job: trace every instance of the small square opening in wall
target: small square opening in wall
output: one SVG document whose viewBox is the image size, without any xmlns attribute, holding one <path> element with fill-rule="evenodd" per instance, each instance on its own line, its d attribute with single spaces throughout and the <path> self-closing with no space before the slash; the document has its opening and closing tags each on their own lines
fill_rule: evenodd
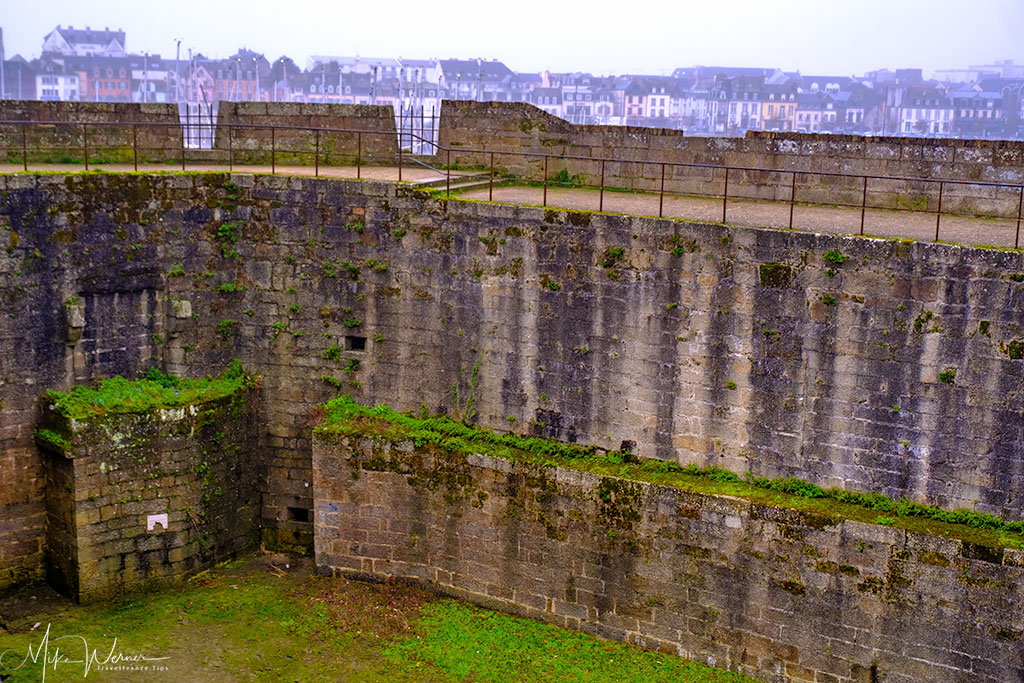
<svg viewBox="0 0 1024 683">
<path fill-rule="evenodd" d="M 310 519 L 309 509 L 300 507 L 287 507 L 287 517 L 288 521 L 309 523 Z"/>
<path fill-rule="evenodd" d="M 359 336 L 347 335 L 345 338 L 345 350 L 350 351 L 366 351 L 366 337 Z"/>
</svg>

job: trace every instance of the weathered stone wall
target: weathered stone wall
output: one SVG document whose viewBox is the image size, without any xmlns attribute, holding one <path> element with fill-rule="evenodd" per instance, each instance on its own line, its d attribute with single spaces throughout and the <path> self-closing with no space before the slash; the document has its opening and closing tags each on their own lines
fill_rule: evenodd
<svg viewBox="0 0 1024 683">
<path fill-rule="evenodd" d="M 391 105 L 366 105 L 299 103 L 222 102 L 218 105 L 216 147 L 223 152 L 231 148 L 237 163 L 271 164 L 271 145 L 277 150 L 276 162 L 280 164 L 314 165 L 315 153 L 319 150 L 321 165 L 355 165 L 358 157 L 364 165 L 391 165 L 397 163 L 398 148 L 394 114 Z M 365 132 L 361 134 L 291 130 L 287 127 L 304 128 L 342 129 Z M 272 131 L 261 126 L 280 126 L 280 130 Z"/>
<path fill-rule="evenodd" d="M 319 571 L 343 576 L 414 579 L 440 591 L 481 604 L 644 647 L 707 661 L 765 680 L 888 682 L 970 681 L 999 683 L 1024 678 L 1024 657 L 1019 645 L 1024 629 L 1024 552 L 779 508 L 565 469 L 541 467 L 478 455 L 463 459 L 441 452 L 414 451 L 411 445 L 361 440 L 357 443 L 318 433 L 314 440 L 314 476 L 316 560 Z"/>
<path fill-rule="evenodd" d="M 141 413 L 110 414 L 85 420 L 72 420 L 48 410 L 43 424 L 58 438 L 37 439 L 46 457 L 47 555 L 50 581 L 82 604 L 131 591 L 173 583 L 246 547 L 258 539 L 261 515 L 259 495 L 260 466 L 257 412 L 253 396 L 244 389 L 234 395 L 181 408 L 151 410 Z M 166 515 L 166 524 L 148 526 L 152 515 Z"/>
<path fill-rule="evenodd" d="M 439 144 L 452 149 L 450 161 L 464 167 L 490 165 L 490 156 L 459 149 L 496 151 L 495 166 L 525 180 L 543 181 L 544 159 L 524 157 L 522 153 L 620 159 L 603 166 L 606 186 L 653 191 L 661 189 L 663 162 L 807 171 L 797 176 L 796 201 L 860 205 L 863 198 L 862 179 L 813 175 L 820 172 L 1024 184 L 1024 143 L 1017 141 L 937 139 L 789 133 L 751 132 L 745 138 L 689 137 L 678 130 L 635 127 L 575 125 L 525 103 L 444 101 L 441 112 Z M 1019 188 L 991 188 L 974 185 L 944 185 L 942 199 L 943 211 L 962 211 L 1016 217 L 1020 195 Z M 939 183 L 871 179 L 867 185 L 868 206 L 935 210 L 938 205 Z M 732 171 L 729 176 L 729 196 L 790 201 L 793 177 L 790 173 L 746 172 Z M 699 194 L 723 194 L 725 178 L 721 170 L 666 166 L 664 185 L 666 191 Z M 601 162 L 550 159 L 547 178 L 552 179 L 563 170 L 585 184 L 598 185 L 602 176 Z M 439 163 L 448 163 L 447 152 L 440 152 Z"/>
<path fill-rule="evenodd" d="M 0 100 L 0 121 L 15 121 L 70 122 L 65 125 L 44 126 L 9 124 L 0 124 L 0 148 L 4 148 L 4 161 L 22 163 L 23 150 L 27 148 L 29 162 L 64 163 L 84 163 L 87 147 L 91 164 L 132 163 L 134 159 L 133 147 L 138 146 L 140 162 L 157 162 L 180 159 L 182 142 L 177 106 L 172 104 L 25 101 L 21 100 Z M 131 122 L 146 124 L 137 126 L 108 124 Z"/>
<path fill-rule="evenodd" d="M 358 157 L 364 165 L 391 165 L 397 163 L 398 148 L 394 115 L 392 106 L 241 102 L 218 103 L 214 150 L 184 149 L 178 107 L 174 104 L 55 102 L 0 100 L 0 121 L 69 122 L 47 126 L 0 123 L 0 145 L 6 162 L 21 163 L 27 148 L 29 163 L 83 163 L 88 150 L 90 164 L 133 163 L 136 159 L 141 163 L 164 162 L 177 165 L 184 156 L 186 163 L 247 164 L 271 165 L 272 159 L 279 165 L 314 165 L 314 155 L 319 148 L 321 165 L 355 165 Z M 349 129 L 363 134 L 291 130 L 287 127 Z M 281 126 L 275 132 L 261 126 Z"/>
<path fill-rule="evenodd" d="M 343 389 L 364 402 L 386 402 L 402 410 L 441 410 L 468 416 L 485 425 L 617 448 L 627 441 L 640 456 L 721 466 L 766 476 L 799 475 L 823 485 L 882 491 L 949 507 L 965 506 L 1021 519 L 1024 467 L 1018 396 L 1024 375 L 1024 265 L 1019 252 L 885 241 L 434 199 L 389 183 L 223 174 L 131 176 L 0 176 L 0 378 L 0 450 L 3 460 L 0 566 L 7 582 L 40 568 L 43 531 L 42 462 L 32 442 L 40 391 L 156 364 L 166 371 L 193 376 L 218 372 L 234 356 L 265 378 L 266 463 L 262 519 L 270 537 L 289 542 L 311 542 L 311 427 L 320 419 L 317 404 Z M 81 296 L 84 327 L 73 328 L 64 301 Z"/>
</svg>

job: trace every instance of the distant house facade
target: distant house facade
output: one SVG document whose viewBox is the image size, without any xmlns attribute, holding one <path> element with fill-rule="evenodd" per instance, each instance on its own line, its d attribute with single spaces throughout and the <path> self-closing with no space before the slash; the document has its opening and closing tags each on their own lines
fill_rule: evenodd
<svg viewBox="0 0 1024 683">
<path fill-rule="evenodd" d="M 80 89 L 80 98 L 84 101 L 128 102 L 132 100 L 132 78 L 131 59 L 126 57 L 87 56 L 89 57 L 68 57 L 64 59 L 64 68 L 66 73 L 78 74 Z"/>
<path fill-rule="evenodd" d="M 35 89 L 39 99 L 46 101 L 79 101 L 81 92 L 79 75 L 73 72 L 66 73 L 63 64 L 50 59 L 42 59 L 36 69 L 35 80 Z"/>
<path fill-rule="evenodd" d="M 120 30 L 112 31 L 107 28 L 101 30 L 94 30 L 89 27 L 82 29 L 76 29 L 72 26 L 64 28 L 58 26 L 45 36 L 42 47 L 42 55 L 123 57 L 127 56 L 125 32 Z"/>
<path fill-rule="evenodd" d="M 911 87 L 904 92 L 899 105 L 899 132 L 905 134 L 934 135 L 952 133 L 954 118 L 954 109 L 952 100 L 936 88 L 922 87 Z"/>
<path fill-rule="evenodd" d="M 761 124 L 763 129 L 777 131 L 790 131 L 795 130 L 796 112 L 796 90 L 791 87 L 779 85 L 766 85 L 762 88 L 761 97 Z"/>
</svg>

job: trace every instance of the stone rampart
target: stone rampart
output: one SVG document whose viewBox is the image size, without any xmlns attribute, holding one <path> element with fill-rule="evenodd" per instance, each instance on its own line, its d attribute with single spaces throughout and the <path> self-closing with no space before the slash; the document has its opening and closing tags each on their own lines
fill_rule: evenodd
<svg viewBox="0 0 1024 683">
<path fill-rule="evenodd" d="M 370 439 L 349 440 L 318 432 L 313 444 L 316 556 L 319 571 L 344 577 L 410 580 L 481 605 L 736 670 L 765 681 L 918 682 L 951 681 L 1000 683 L 1024 677 L 1021 649 L 1024 552 L 750 502 L 555 467 L 545 467 L 480 455 L 463 456 Z"/>
<path fill-rule="evenodd" d="M 137 148 L 139 162 L 160 162 L 180 160 L 182 143 L 177 106 L 170 104 L 79 102 L 54 102 L 11 100 L 0 100 L 0 121 L 19 121 L 65 122 L 48 126 L 7 124 L 0 124 L 0 145 L 4 150 L 4 162 L 21 163 L 27 149 L 29 163 L 84 163 L 88 151 L 91 164 L 132 163 L 136 159 L 132 148 Z M 143 125 L 130 126 L 132 122 Z"/>
<path fill-rule="evenodd" d="M 216 149 L 222 152 L 232 149 L 236 163 L 270 165 L 272 145 L 276 150 L 276 164 L 314 165 L 315 154 L 319 152 L 321 165 L 355 165 L 358 158 L 364 165 L 392 165 L 397 163 L 398 147 L 394 114 L 391 106 L 301 103 L 221 102 L 218 107 Z M 322 132 L 318 134 L 304 128 L 341 129 L 365 132 L 359 133 Z M 276 126 L 281 128 L 274 131 L 262 126 Z"/>
<path fill-rule="evenodd" d="M 244 388 L 230 396 L 173 408 L 155 408 L 140 412 L 106 414 L 74 420 L 48 410 L 37 439 L 46 460 L 47 553 L 50 581 L 81 604 L 176 582 L 251 545 L 258 539 L 260 523 L 259 476 L 262 468 L 259 454 L 257 413 L 254 397 Z"/>
<path fill-rule="evenodd" d="M 864 196 L 863 180 L 819 174 L 843 174 L 1024 184 L 1024 143 L 1017 141 L 966 140 L 759 132 L 750 132 L 743 138 L 685 136 L 682 130 L 572 124 L 526 103 L 445 101 L 441 110 L 439 145 L 451 148 L 450 161 L 463 167 L 490 166 L 490 155 L 463 150 L 485 150 L 496 152 L 494 162 L 498 170 L 532 182 L 544 180 L 544 158 L 524 154 L 615 159 L 602 165 L 600 161 L 549 159 L 548 178 L 598 185 L 603 174 L 608 187 L 656 191 L 662 188 L 662 162 L 803 171 L 796 178 L 796 201 L 860 206 Z M 1016 217 L 1020 196 L 1019 189 L 945 184 L 942 196 L 942 210 Z M 939 199 L 939 183 L 870 179 L 867 188 L 867 205 L 876 207 L 937 210 Z M 793 189 L 791 173 L 733 170 L 729 176 L 729 196 L 789 201 Z M 665 166 L 664 189 L 669 192 L 722 195 L 726 176 L 721 169 Z M 448 163 L 448 152 L 440 152 L 439 163 Z"/>
<path fill-rule="evenodd" d="M 145 163 L 192 164 L 236 164 L 313 166 L 318 149 L 320 165 L 355 165 L 357 158 L 365 165 L 392 165 L 397 163 L 398 146 L 392 106 L 243 102 L 222 102 L 218 104 L 213 149 L 193 149 L 183 145 L 183 134 L 177 104 L 159 104 L 16 101 L 0 100 L 0 121 L 36 121 L 57 123 L 46 125 L 0 124 L 0 145 L 4 161 L 20 164 L 27 150 L 29 163 L 83 164 L 88 154 L 90 165 Z M 301 128 L 345 129 L 364 133 L 313 132 Z M 208 120 L 191 120 L 192 125 L 209 126 Z"/>
<path fill-rule="evenodd" d="M 311 428 L 319 420 L 319 403 L 345 390 L 365 402 L 467 416 L 484 425 L 616 449 L 625 446 L 642 457 L 718 466 L 765 476 L 799 476 L 818 483 L 1021 518 L 1024 467 L 1019 394 L 1024 376 L 1024 261 L 1013 252 L 443 200 L 391 183 L 235 174 L 132 175 L 0 176 L 0 471 L 0 575 L 4 584 L 28 578 L 42 568 L 45 528 L 43 460 L 33 442 L 42 388 L 62 388 L 116 374 L 132 376 L 150 364 L 187 377 L 219 372 L 232 357 L 263 376 L 266 468 L 263 486 L 263 524 L 269 540 L 311 543 Z M 68 317 L 66 301 L 79 300 L 82 318 Z"/>
</svg>

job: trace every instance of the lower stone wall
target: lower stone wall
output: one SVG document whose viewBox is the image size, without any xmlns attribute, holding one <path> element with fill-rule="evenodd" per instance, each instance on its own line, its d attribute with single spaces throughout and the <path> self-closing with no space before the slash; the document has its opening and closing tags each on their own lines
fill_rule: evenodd
<svg viewBox="0 0 1024 683">
<path fill-rule="evenodd" d="M 90 164 L 133 163 L 133 146 L 139 149 L 139 162 L 157 162 L 180 159 L 182 142 L 177 106 L 173 104 L 139 103 L 57 102 L 8 100 L 0 102 L 0 121 L 57 122 L 51 125 L 0 124 L 0 161 L 21 163 L 27 147 L 29 163 L 84 163 L 88 151 Z"/>
<path fill-rule="evenodd" d="M 572 178 L 584 184 L 598 185 L 603 177 L 606 186 L 641 190 L 674 192 L 722 196 L 725 186 L 725 172 L 719 169 L 667 165 L 663 181 L 662 162 L 801 171 L 796 178 L 796 201 L 860 206 L 864 191 L 861 179 L 824 175 L 833 174 L 1013 183 L 1019 187 L 998 188 L 975 185 L 944 184 L 941 203 L 944 212 L 963 212 L 1015 217 L 1020 197 L 1019 184 L 1024 182 L 1024 143 L 1016 141 L 938 139 L 790 133 L 749 133 L 743 138 L 685 136 L 682 130 L 628 126 L 575 125 L 525 103 L 444 101 L 441 110 L 439 144 L 452 150 L 440 153 L 438 161 L 468 167 L 490 165 L 492 151 L 496 168 L 528 181 L 544 180 L 545 161 L 539 154 L 582 158 L 576 159 L 548 159 L 547 178 Z M 939 183 L 871 179 L 867 188 L 867 206 L 935 211 L 939 204 Z M 731 171 L 728 180 L 728 196 L 790 201 L 793 175 L 787 172 Z M 619 160 L 601 164 L 600 158 Z"/>
<path fill-rule="evenodd" d="M 397 163 L 398 145 L 393 107 L 370 105 L 243 102 L 218 103 L 214 150 L 183 149 L 181 121 L 176 104 L 53 102 L 0 100 L 0 120 L 12 123 L 0 123 L 0 162 L 21 163 L 27 152 L 28 163 L 85 163 L 87 156 L 91 165 L 167 162 L 171 168 L 181 163 L 248 164 L 270 165 L 273 159 L 278 166 L 298 165 L 313 166 L 317 150 L 320 165 L 355 165 L 358 159 L 364 165 L 389 165 Z M 307 128 L 344 129 L 363 133 L 315 132 Z M 13 123 L 19 122 L 47 122 L 47 125 Z"/>
<path fill-rule="evenodd" d="M 50 438 L 36 437 L 46 455 L 47 556 L 50 581 L 82 604 L 126 592 L 175 582 L 250 545 L 257 539 L 260 517 L 260 460 L 257 448 L 257 411 L 253 395 L 245 393 L 181 408 L 108 415 L 88 420 L 69 420 L 51 411 L 46 418 Z"/>
<path fill-rule="evenodd" d="M 821 517 L 786 509 L 553 467 L 542 467 L 477 455 L 464 459 L 433 451 L 414 450 L 410 443 L 351 441 L 319 432 L 313 437 L 316 562 L 321 573 L 379 579 L 409 579 L 481 605 L 737 670 L 762 680 L 927 682 L 1022 680 L 1024 657 L 1019 645 L 1024 629 L 1024 551 L 983 546 L 879 525 Z"/>
<path fill-rule="evenodd" d="M 357 160 L 366 165 L 388 165 L 397 163 L 398 148 L 394 113 L 392 106 L 340 104 L 234 102 L 220 102 L 217 115 L 216 149 L 223 153 L 230 149 L 236 163 L 271 164 L 271 147 L 276 149 L 275 160 L 278 165 L 314 165 L 315 155 L 319 151 L 321 165 L 355 165 Z M 340 129 L 365 132 L 360 134 L 324 131 L 318 134 L 307 128 Z M 273 132 L 268 126 L 282 127 Z"/>
</svg>

